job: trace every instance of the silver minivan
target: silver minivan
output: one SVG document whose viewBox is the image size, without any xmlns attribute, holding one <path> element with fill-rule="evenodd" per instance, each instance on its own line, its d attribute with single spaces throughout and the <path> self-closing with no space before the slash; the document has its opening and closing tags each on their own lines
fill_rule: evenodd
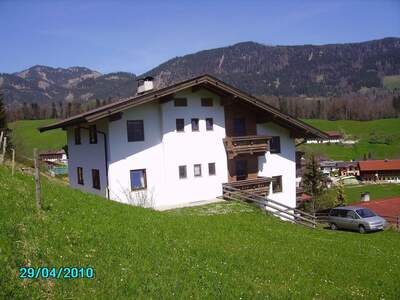
<svg viewBox="0 0 400 300">
<path fill-rule="evenodd" d="M 375 213 L 369 209 L 364 207 L 347 206 L 345 207 L 337 207 L 330 210 L 328 218 L 328 222 L 332 230 L 335 230 L 339 228 L 359 231 L 360 233 L 364 233 L 367 231 L 372 231 L 383 230 L 386 225 L 386 220 Z"/>
</svg>

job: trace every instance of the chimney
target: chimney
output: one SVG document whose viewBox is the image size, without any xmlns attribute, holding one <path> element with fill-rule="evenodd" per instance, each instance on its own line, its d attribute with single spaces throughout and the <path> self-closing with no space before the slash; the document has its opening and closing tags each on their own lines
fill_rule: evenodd
<svg viewBox="0 0 400 300">
<path fill-rule="evenodd" d="M 137 94 L 143 94 L 149 91 L 153 90 L 154 86 L 153 85 L 153 77 L 149 76 L 143 78 L 141 78 L 137 80 L 138 82 Z"/>
</svg>

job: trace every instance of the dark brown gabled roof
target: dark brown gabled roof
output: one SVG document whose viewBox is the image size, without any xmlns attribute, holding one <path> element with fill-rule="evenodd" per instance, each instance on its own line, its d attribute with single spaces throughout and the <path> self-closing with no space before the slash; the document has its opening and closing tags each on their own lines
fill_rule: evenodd
<svg viewBox="0 0 400 300">
<path fill-rule="evenodd" d="M 151 91 L 144 94 L 119 100 L 115 102 L 60 121 L 50 125 L 39 128 L 41 132 L 58 128 L 63 128 L 83 123 L 90 123 L 116 114 L 130 108 L 134 107 L 159 99 L 161 99 L 170 95 L 186 89 L 198 86 L 205 86 L 215 91 L 219 91 L 223 93 L 240 99 L 272 115 L 272 121 L 301 133 L 301 137 L 310 137 L 327 138 L 326 134 L 318 129 L 307 124 L 295 118 L 283 113 L 277 109 L 246 93 L 216 78 L 209 75 L 204 75 L 183 81 L 161 89 Z"/>
</svg>

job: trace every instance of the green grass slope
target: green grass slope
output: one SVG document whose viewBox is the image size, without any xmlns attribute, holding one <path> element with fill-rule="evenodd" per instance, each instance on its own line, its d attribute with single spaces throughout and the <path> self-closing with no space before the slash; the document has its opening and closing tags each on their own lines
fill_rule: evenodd
<svg viewBox="0 0 400 300">
<path fill-rule="evenodd" d="M 393 75 L 391 76 L 385 76 L 383 80 L 383 84 L 384 88 L 391 90 L 398 89 L 400 89 L 400 75 Z"/>
<path fill-rule="evenodd" d="M 243 204 L 229 203 L 165 212 L 158 212 L 120 204 L 80 192 L 47 180 L 43 180 L 43 199 L 46 210 L 40 217 L 35 212 L 33 193 L 34 187 L 32 178 L 21 174 L 11 177 L 8 169 L 0 168 L 0 249 L 0 298 L 101 298 L 105 299 L 170 298 L 178 299 L 201 298 L 223 299 L 228 298 L 308 298 L 330 299 L 349 298 L 396 299 L 400 293 L 400 233 L 390 230 L 378 233 L 362 235 L 357 233 L 320 229 L 314 230 L 287 223 L 266 215 Z M 95 270 L 95 279 L 78 279 L 24 280 L 18 279 L 18 266 L 92 266 Z"/>
<path fill-rule="evenodd" d="M 359 143 L 354 145 L 326 144 L 314 144 L 302 145 L 299 149 L 308 152 L 326 156 L 331 159 L 340 160 L 363 159 L 364 154 L 372 153 L 372 159 L 400 158 L 400 118 L 395 119 L 384 119 L 369 121 L 346 121 L 342 120 L 338 121 L 316 120 L 305 120 L 305 122 L 322 130 L 327 131 L 340 131 L 357 139 L 359 139 Z"/>
<path fill-rule="evenodd" d="M 39 127 L 47 125 L 54 122 L 55 120 L 48 119 L 46 120 L 22 120 L 14 122 L 9 125 L 13 132 L 13 143 L 16 148 L 17 155 L 21 156 L 32 157 L 33 150 L 36 146 L 39 150 L 55 149 L 59 149 L 66 144 L 66 136 L 65 132 L 60 129 L 45 132 L 41 133 L 37 130 Z"/>
</svg>

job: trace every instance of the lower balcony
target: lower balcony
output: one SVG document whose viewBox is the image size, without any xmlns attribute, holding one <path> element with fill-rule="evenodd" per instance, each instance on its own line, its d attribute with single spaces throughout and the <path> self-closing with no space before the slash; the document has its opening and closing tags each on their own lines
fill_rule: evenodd
<svg viewBox="0 0 400 300">
<path fill-rule="evenodd" d="M 229 159 L 233 159 L 236 156 L 242 154 L 253 154 L 257 153 L 259 154 L 263 154 L 268 151 L 269 147 L 269 140 L 272 138 L 269 136 L 253 135 L 255 136 L 250 136 L 228 137 L 224 138 L 224 143 Z"/>
<path fill-rule="evenodd" d="M 259 195 L 264 196 L 268 196 L 271 182 L 272 182 L 272 178 L 266 177 L 259 177 L 255 179 L 250 179 L 237 181 L 223 184 L 223 188 L 226 187 L 236 188 L 237 189 L 246 191 Z"/>
</svg>

